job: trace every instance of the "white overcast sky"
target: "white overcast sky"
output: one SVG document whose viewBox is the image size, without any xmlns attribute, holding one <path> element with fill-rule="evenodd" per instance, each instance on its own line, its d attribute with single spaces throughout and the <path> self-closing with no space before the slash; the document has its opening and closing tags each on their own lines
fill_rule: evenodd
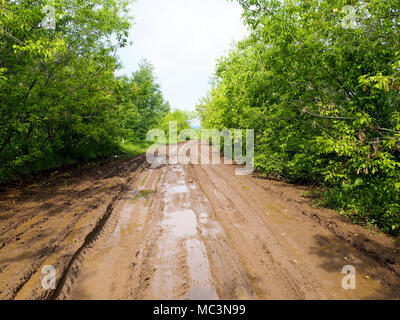
<svg viewBox="0 0 400 320">
<path fill-rule="evenodd" d="M 216 59 L 228 51 L 232 42 L 240 40 L 248 33 L 241 19 L 242 8 L 235 2 L 229 2 L 225 0 L 137 0 L 132 9 L 135 17 L 135 24 L 132 28 L 130 38 L 134 43 L 131 47 L 120 49 L 119 54 L 124 67 L 122 73 L 129 75 L 136 70 L 140 61 L 145 58 L 153 64 L 160 84 L 166 100 L 170 102 L 171 108 L 193 110 L 200 98 L 204 96 L 210 87 L 209 81 L 215 69 Z"/>
</svg>

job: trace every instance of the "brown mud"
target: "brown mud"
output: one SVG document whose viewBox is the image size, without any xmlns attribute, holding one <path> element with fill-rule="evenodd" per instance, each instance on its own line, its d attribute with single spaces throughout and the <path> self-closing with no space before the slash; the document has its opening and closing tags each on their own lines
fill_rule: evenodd
<svg viewBox="0 0 400 320">
<path fill-rule="evenodd" d="M 33 183 L 5 188 L 0 195 L 0 299 L 400 299 L 400 274 L 399 241 L 388 236 L 355 225 L 331 210 L 313 208 L 311 200 L 301 196 L 307 188 L 250 176 L 235 176 L 236 165 L 218 164 L 185 164 L 180 162 L 151 169 L 143 156 L 134 159 L 114 161 L 82 170 L 71 177 L 48 186 Z M 342 268 L 347 265 L 355 266 L 356 274 L 356 290 L 342 289 Z M 56 290 L 46 290 L 42 288 L 43 268 L 48 264 L 56 269 Z M 199 148 L 197 140 L 177 146 Z M 201 152 L 202 159 L 210 157 Z"/>
</svg>

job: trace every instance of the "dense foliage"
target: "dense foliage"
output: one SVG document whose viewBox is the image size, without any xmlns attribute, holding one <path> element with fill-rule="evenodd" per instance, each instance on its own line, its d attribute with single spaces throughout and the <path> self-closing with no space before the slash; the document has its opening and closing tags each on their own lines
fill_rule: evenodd
<svg viewBox="0 0 400 320">
<path fill-rule="evenodd" d="M 147 130 L 160 122 L 169 110 L 169 105 L 164 100 L 150 64 L 143 62 L 139 70 L 130 77 L 115 77 L 116 70 L 120 67 L 117 55 L 117 49 L 126 45 L 131 19 L 128 14 L 129 0 L 55 0 L 50 2 L 43 0 L 14 0 L 0 2 L 0 183 L 21 174 L 49 168 L 79 160 L 104 156 L 118 151 L 123 137 L 127 140 L 137 141 L 144 139 Z M 50 14 L 49 3 L 55 10 L 55 29 L 47 27 L 46 17 Z"/>
<path fill-rule="evenodd" d="M 341 210 L 357 222 L 374 224 L 389 232 L 396 234 L 400 233 L 400 63 L 400 1 L 388 0 L 361 1 L 329 0 L 238 0 L 244 9 L 244 19 L 251 32 L 250 36 L 237 44 L 229 55 L 220 59 L 215 74 L 213 88 L 197 107 L 203 126 L 210 128 L 251 128 L 256 130 L 255 166 L 267 175 L 279 176 L 292 181 L 317 183 L 326 187 L 323 197 L 327 205 Z"/>
</svg>

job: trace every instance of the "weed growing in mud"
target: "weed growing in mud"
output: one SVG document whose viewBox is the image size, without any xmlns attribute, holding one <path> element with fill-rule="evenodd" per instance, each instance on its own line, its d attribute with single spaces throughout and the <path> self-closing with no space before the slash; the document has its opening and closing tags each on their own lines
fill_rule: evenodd
<svg viewBox="0 0 400 320">
<path fill-rule="evenodd" d="M 153 195 L 155 191 L 153 190 L 141 190 L 129 201 L 134 202 L 137 200 L 142 199 L 147 199 L 152 195 Z"/>
<path fill-rule="evenodd" d="M 320 199 L 322 195 L 322 193 L 320 191 L 316 190 L 312 190 L 310 191 L 302 191 L 301 193 L 301 197 L 306 198 L 316 199 Z"/>
</svg>

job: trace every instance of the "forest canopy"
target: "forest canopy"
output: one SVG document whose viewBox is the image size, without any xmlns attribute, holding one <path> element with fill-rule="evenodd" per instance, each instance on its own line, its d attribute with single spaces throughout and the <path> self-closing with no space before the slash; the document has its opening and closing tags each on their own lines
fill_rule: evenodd
<svg viewBox="0 0 400 320">
<path fill-rule="evenodd" d="M 293 182 L 310 183 L 323 186 L 323 204 L 339 210 L 357 222 L 377 225 L 385 231 L 400 235 L 400 46 L 400 2 L 391 0 L 358 1 L 330 0 L 238 0 L 244 10 L 243 18 L 250 31 L 250 36 L 236 44 L 229 54 L 219 59 L 213 81 L 213 88 L 197 107 L 203 127 L 221 129 L 225 128 L 256 129 L 255 167 L 266 175 L 285 179 Z"/>
</svg>

